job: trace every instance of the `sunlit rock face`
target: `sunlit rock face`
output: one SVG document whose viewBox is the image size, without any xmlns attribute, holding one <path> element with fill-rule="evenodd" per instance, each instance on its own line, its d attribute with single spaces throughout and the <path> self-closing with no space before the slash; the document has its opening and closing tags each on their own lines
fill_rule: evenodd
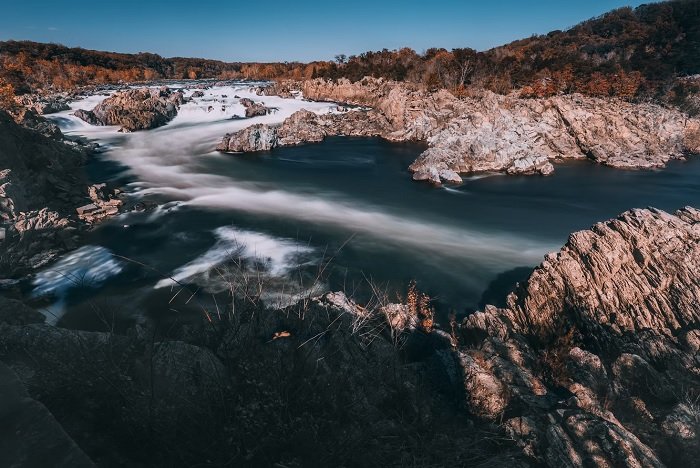
<svg viewBox="0 0 700 468">
<path fill-rule="evenodd" d="M 151 88 L 133 89 L 118 92 L 101 102 L 92 110 L 79 110 L 75 112 L 76 116 L 93 125 L 113 125 L 122 127 L 120 131 L 127 132 L 154 128 L 164 125 L 177 115 L 178 108 L 183 102 L 183 93 L 175 92 L 166 87 L 158 89 Z"/>
<path fill-rule="evenodd" d="M 502 96 L 482 89 L 470 97 L 459 98 L 444 90 L 430 92 L 412 84 L 366 78 L 355 83 L 348 80 L 328 81 L 320 79 L 277 84 L 262 93 L 291 93 L 291 89 L 298 90 L 308 99 L 369 107 L 370 111 L 348 112 L 323 124 L 323 135 L 357 135 L 360 131 L 348 132 L 346 120 L 355 122 L 362 118 L 370 123 L 364 133 L 376 134 L 393 141 L 425 140 L 429 147 L 410 167 L 415 180 L 424 180 L 435 184 L 460 182 L 459 174 L 496 171 L 511 174 L 533 174 L 550 175 L 554 170 L 553 161 L 565 159 L 590 159 L 598 163 L 620 168 L 651 168 L 664 166 L 669 160 L 700 151 L 700 122 L 678 111 L 651 104 L 634 104 L 615 99 L 603 99 L 574 95 L 540 99 L 524 99 L 514 95 Z M 285 122 L 289 132 L 287 142 L 279 141 L 279 145 L 318 141 L 318 136 L 312 135 L 304 128 Z"/>
<path fill-rule="evenodd" d="M 459 351 L 468 409 L 480 418 L 505 421 L 506 428 L 527 453 L 550 466 L 655 466 L 692 464 L 698 455 L 697 445 L 688 451 L 691 441 L 697 441 L 699 420 L 691 408 L 700 384 L 700 365 L 697 354 L 700 332 L 700 211 L 687 207 L 673 214 L 651 209 L 629 211 L 616 218 L 572 235 L 567 243 L 558 253 L 550 254 L 525 283 L 508 298 L 508 306 L 503 309 L 489 307 L 468 317 L 460 327 L 467 346 Z"/>
</svg>

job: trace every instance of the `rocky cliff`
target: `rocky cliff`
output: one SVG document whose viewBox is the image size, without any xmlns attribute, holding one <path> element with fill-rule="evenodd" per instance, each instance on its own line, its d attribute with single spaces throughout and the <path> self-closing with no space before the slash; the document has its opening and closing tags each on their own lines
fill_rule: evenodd
<svg viewBox="0 0 700 468">
<path fill-rule="evenodd" d="M 589 159 L 602 164 L 622 168 L 642 168 L 661 167 L 671 159 L 700 151 L 700 120 L 691 118 L 682 112 L 650 104 L 634 104 L 614 99 L 599 99 L 576 95 L 560 96 L 544 99 L 523 99 L 516 95 L 502 96 L 486 91 L 477 91 L 471 97 L 458 98 L 444 90 L 431 92 L 409 84 L 366 78 L 359 82 L 314 80 L 276 85 L 270 92 L 299 89 L 307 99 L 338 102 L 371 107 L 370 112 L 362 111 L 366 118 L 382 125 L 377 134 L 394 141 L 425 140 L 430 147 L 410 166 L 416 180 L 426 180 L 436 184 L 461 181 L 459 174 L 476 172 L 499 171 L 511 174 L 550 174 L 554 169 L 552 162 L 563 159 Z M 330 121 L 323 132 L 327 135 L 345 135 L 347 130 L 340 116 Z M 297 126 L 299 133 L 296 138 L 287 138 L 297 144 L 304 141 L 308 129 Z M 229 141 L 246 137 L 245 133 L 227 136 Z M 355 111 L 344 114 L 346 119 L 358 120 Z"/>
<path fill-rule="evenodd" d="M 75 112 L 76 116 L 93 125 L 110 125 L 121 126 L 120 131 L 127 132 L 154 128 L 164 125 L 174 118 L 177 114 L 179 106 L 183 103 L 183 93 L 175 92 L 166 87 L 158 89 L 147 88 L 118 91 L 110 97 L 101 102 L 92 110 L 79 110 Z"/>
<path fill-rule="evenodd" d="M 575 233 L 558 253 L 550 254 L 521 287 L 509 297 L 507 309 L 489 307 L 468 317 L 460 327 L 462 344 L 456 354 L 462 369 L 467 409 L 480 418 L 502 421 L 506 430 L 530 456 L 548 466 L 690 466 L 700 457 L 700 357 L 700 211 L 686 207 L 673 215 L 654 209 L 634 210 L 582 232 Z"/>
<path fill-rule="evenodd" d="M 100 205 L 110 201 L 100 194 L 90 192 L 83 166 L 90 148 L 62 141 L 60 132 L 46 136 L 40 133 L 41 127 L 34 129 L 17 124 L 7 113 L 0 111 L 0 221 L 2 252 L 0 259 L 0 276 L 6 277 L 25 273 L 49 262 L 62 252 L 76 247 L 79 227 L 76 209 L 91 202 Z M 37 119 L 38 124 L 44 119 Z"/>
</svg>

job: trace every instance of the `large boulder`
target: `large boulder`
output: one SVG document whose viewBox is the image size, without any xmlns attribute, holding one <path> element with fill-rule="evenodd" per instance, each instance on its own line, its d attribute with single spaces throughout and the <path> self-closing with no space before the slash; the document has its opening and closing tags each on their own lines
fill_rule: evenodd
<svg viewBox="0 0 700 468">
<path fill-rule="evenodd" d="M 461 327 L 460 363 L 463 370 L 466 403 L 471 413 L 487 420 L 504 420 L 507 431 L 530 457 L 547 466 L 691 466 L 697 458 L 697 450 L 690 449 L 697 440 L 697 413 L 691 406 L 700 396 L 700 362 L 697 358 L 700 331 L 700 211 L 687 207 L 672 215 L 655 209 L 633 210 L 588 230 L 575 233 L 558 253 L 551 254 L 508 299 L 506 309 L 491 306 L 466 318 Z"/>
<path fill-rule="evenodd" d="M 182 93 L 164 87 L 159 89 L 151 88 L 131 89 L 117 92 L 100 103 L 91 111 L 81 110 L 76 111 L 74 115 L 93 125 L 110 125 L 121 126 L 120 131 L 127 132 L 155 128 L 166 124 L 176 116 L 180 105 L 185 101 Z"/>
</svg>

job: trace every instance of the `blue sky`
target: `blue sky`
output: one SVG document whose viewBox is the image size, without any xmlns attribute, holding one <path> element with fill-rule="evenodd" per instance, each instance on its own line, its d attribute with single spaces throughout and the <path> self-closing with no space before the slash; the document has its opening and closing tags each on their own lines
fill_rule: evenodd
<svg viewBox="0 0 700 468">
<path fill-rule="evenodd" d="M 470 47 L 481 50 L 539 33 L 567 28 L 581 21 L 621 6 L 637 6 L 646 2 L 630 0 L 462 0 L 387 0 L 351 0 L 344 2 L 297 0 L 220 1 L 206 0 L 171 1 L 127 0 L 22 0 L 4 8 L 0 21 L 0 39 L 33 40 L 101 50 L 124 52 L 153 52 L 165 56 L 192 56 L 234 61 L 270 61 L 328 59 L 339 53 L 352 54 L 385 48 L 411 47 L 420 52 L 430 47 Z"/>
</svg>

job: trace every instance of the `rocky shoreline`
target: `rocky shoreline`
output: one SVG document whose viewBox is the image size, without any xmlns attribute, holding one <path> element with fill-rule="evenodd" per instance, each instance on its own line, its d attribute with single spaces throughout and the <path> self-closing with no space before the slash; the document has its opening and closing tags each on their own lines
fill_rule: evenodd
<svg viewBox="0 0 700 468">
<path fill-rule="evenodd" d="M 82 235 L 89 224 L 119 212 L 122 202 L 114 191 L 104 185 L 90 186 L 83 167 L 94 147 L 90 144 L 81 144 L 64 138 L 56 126 L 31 110 L 20 109 L 12 116 L 0 110 L 0 226 L 2 237 L 3 254 L 0 259 L 3 275 L 10 278 L 23 275 L 51 262 L 61 253 L 78 247 Z M 95 208 L 89 213 L 80 213 L 77 209 L 88 204 Z"/>
<path fill-rule="evenodd" d="M 326 358 L 313 374 L 334 379 L 338 372 L 344 374 L 343 385 L 354 397 L 347 403 L 373 422 L 384 421 L 386 434 L 397 433 L 380 408 L 388 380 L 377 387 L 369 384 L 385 364 L 405 355 L 396 369 L 405 381 L 417 386 L 419 375 L 434 375 L 442 390 L 432 390 L 432 401 L 412 402 L 438 410 L 445 395 L 462 398 L 462 409 L 451 408 L 466 419 L 459 423 L 474 434 L 475 427 L 489 427 L 510 441 L 495 452 L 480 453 L 494 464 L 504 463 L 513 466 L 690 466 L 699 455 L 700 417 L 697 401 L 700 384 L 700 313 L 696 307 L 700 300 L 700 211 L 687 207 L 672 215 L 655 209 L 633 210 L 573 235 L 560 251 L 550 255 L 508 299 L 506 308 L 489 307 L 443 329 L 426 314 L 419 294 L 405 303 L 362 307 L 341 293 L 332 293 L 290 307 L 287 311 L 249 310 L 257 319 L 236 324 L 219 323 L 202 337 L 189 331 L 175 340 L 156 339 L 140 327 L 127 336 L 66 330 L 41 324 L 42 316 L 27 309 L 18 322 L 19 307 L 0 301 L 0 312 L 11 306 L 15 313 L 0 313 L 0 360 L 18 375 L 32 397 L 47 405 L 77 443 L 59 436 L 66 457 L 85 463 L 84 453 L 98 456 L 100 462 L 116 461 L 105 454 L 103 446 L 113 446 L 126 428 L 145 436 L 154 420 L 165 438 L 167 422 L 180 418 L 212 424 L 211 413 L 221 402 L 223 389 L 241 388 L 234 367 L 245 351 L 262 367 L 246 367 L 247 380 L 266 387 L 271 362 L 282 359 L 285 363 L 319 334 L 328 336 L 309 350 L 312 360 Z M 103 413 L 109 404 L 100 393 L 93 396 L 75 385 L 104 388 L 100 375 L 112 382 L 104 391 L 122 396 L 125 405 L 105 429 L 86 438 L 84 428 L 93 424 L 89 414 L 75 415 L 69 404 L 51 398 L 67 388 L 76 388 L 77 397 Z M 256 402 L 236 403 L 236 418 L 260 422 L 270 417 L 267 393 L 256 393 Z M 61 430 L 55 421 L 39 430 L 38 439 Z M 27 459 L 31 444 L 19 444 L 16 460 Z M 250 460 L 270 460 L 265 452 L 251 452 Z M 108 362 L 123 362 L 126 367 L 112 368 Z M 298 362 L 289 369 L 304 373 Z M 319 398 L 317 390 L 304 398 Z M 118 457 L 120 464 L 134 461 Z"/>
<path fill-rule="evenodd" d="M 259 90 L 260 94 L 292 95 L 292 90 L 299 91 L 307 100 L 328 101 L 372 108 L 313 118 L 304 113 L 292 116 L 280 125 L 266 125 L 226 135 L 218 147 L 220 151 L 255 151 L 319 141 L 325 136 L 338 135 L 379 136 L 392 141 L 427 141 L 428 149 L 409 167 L 415 180 L 425 180 L 434 184 L 462 182 L 460 174 L 483 172 L 504 172 L 510 174 L 551 174 L 554 170 L 553 162 L 568 159 L 588 159 L 608 166 L 627 169 L 663 167 L 669 160 L 700 152 L 700 120 L 691 118 L 679 111 L 652 104 L 634 104 L 619 100 L 594 98 L 577 95 L 558 96 L 545 99 L 527 99 L 513 95 L 503 96 L 481 90 L 468 97 L 458 98 L 444 90 L 432 92 L 410 84 L 366 78 L 359 82 L 315 80 L 277 83 Z"/>
</svg>

